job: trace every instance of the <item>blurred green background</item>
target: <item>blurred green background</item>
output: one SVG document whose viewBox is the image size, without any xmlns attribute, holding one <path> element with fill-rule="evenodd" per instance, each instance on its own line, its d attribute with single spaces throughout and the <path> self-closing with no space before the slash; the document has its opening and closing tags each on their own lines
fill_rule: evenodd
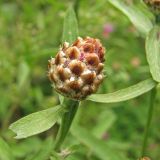
<svg viewBox="0 0 160 160">
<path fill-rule="evenodd" d="M 59 103 L 58 96 L 52 88 L 47 76 L 47 64 L 50 57 L 55 55 L 61 42 L 61 38 L 63 26 L 63 20 L 66 10 L 71 3 L 69 0 L 34 0 L 30 1 L 20 0 L 0 0 L 0 136 L 4 139 L 0 141 L 0 160 L 48 160 L 52 154 L 52 147 L 58 128 L 57 124 L 51 129 L 43 133 L 33 137 L 21 140 L 14 140 L 14 133 L 7 129 L 11 123 L 20 118 L 31 113 L 51 107 L 55 106 Z M 106 93 L 115 91 L 137 83 L 142 80 L 144 80 L 150 76 L 149 70 L 145 55 L 144 40 L 128 19 L 122 13 L 112 6 L 105 0 L 81 0 L 79 4 L 79 32 L 81 37 L 89 36 L 99 38 L 106 48 L 106 62 L 105 71 L 107 76 L 98 93 Z M 107 104 L 100 104 L 92 102 L 82 102 L 79 112 L 76 119 L 81 127 L 87 130 L 88 134 L 84 138 L 90 138 L 89 134 L 93 134 L 96 138 L 101 140 L 114 150 L 118 151 L 130 160 L 135 160 L 140 156 L 145 124 L 146 124 L 150 92 L 140 97 L 123 103 Z M 63 147 L 70 147 L 72 154 L 65 159 L 70 160 L 99 160 L 102 158 L 91 150 L 93 149 L 85 145 L 85 141 L 81 135 L 81 131 L 79 130 L 80 136 L 71 131 L 67 138 Z M 160 106 L 160 99 L 157 98 L 152 123 L 150 130 L 149 144 L 147 150 L 148 154 L 153 160 L 160 159 Z M 137 6 L 152 18 L 143 4 L 137 0 L 132 1 L 128 0 L 128 3 L 133 3 Z M 98 147 L 95 142 L 92 147 Z M 4 156 L 5 151 L 9 158 Z M 160 96 L 160 93 L 156 96 Z"/>
</svg>

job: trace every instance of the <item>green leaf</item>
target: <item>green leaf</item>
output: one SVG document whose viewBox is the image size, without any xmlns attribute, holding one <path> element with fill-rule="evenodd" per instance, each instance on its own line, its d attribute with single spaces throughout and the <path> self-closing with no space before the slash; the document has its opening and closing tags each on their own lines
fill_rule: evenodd
<svg viewBox="0 0 160 160">
<path fill-rule="evenodd" d="M 32 158 L 26 158 L 26 160 L 44 160 L 49 159 L 50 156 L 52 151 L 53 151 L 53 139 L 54 138 L 50 137 L 46 139 L 42 145 L 40 150 L 34 155 L 33 154 Z"/>
<path fill-rule="evenodd" d="M 9 146 L 0 136 L 0 160 L 13 160 L 14 158 L 12 154 L 11 148 Z"/>
<path fill-rule="evenodd" d="M 132 147 L 132 143 L 129 143 L 129 140 L 128 142 L 123 140 L 119 141 L 116 139 L 117 140 L 112 140 L 112 138 L 110 138 L 107 142 L 107 143 L 109 146 L 114 148 L 122 152 L 127 152 L 127 150 L 128 150 Z"/>
<path fill-rule="evenodd" d="M 22 61 L 20 64 L 18 74 L 18 88 L 22 89 L 25 85 L 28 77 L 29 75 L 30 69 L 28 65 L 25 61 Z"/>
<path fill-rule="evenodd" d="M 78 25 L 75 12 L 74 11 L 72 7 L 71 7 L 67 10 L 66 15 L 64 21 L 63 32 L 62 41 L 65 42 L 65 41 L 71 43 L 75 40 L 77 39 L 78 35 Z"/>
<path fill-rule="evenodd" d="M 24 157 L 28 157 L 26 158 L 30 157 L 27 155 L 31 155 L 33 156 L 32 152 L 33 153 L 35 153 L 39 151 L 41 146 L 41 142 L 42 143 L 40 139 L 41 138 L 39 138 L 36 136 L 32 137 L 31 137 L 19 142 L 17 146 L 17 143 L 12 144 L 11 147 L 12 152 L 15 158 L 16 157 L 18 159 L 24 159 Z M 33 147 L 30 147 L 31 146 Z"/>
<path fill-rule="evenodd" d="M 88 147 L 89 147 L 91 151 L 101 159 L 104 160 L 126 160 L 126 159 L 120 152 L 115 149 L 110 147 L 108 144 L 103 141 L 98 139 L 93 135 L 85 129 L 79 126 L 74 125 L 71 129 L 71 131 L 72 135 L 76 137 L 80 142 L 84 144 Z"/>
<path fill-rule="evenodd" d="M 45 131 L 52 127 L 55 124 L 59 117 L 61 117 L 64 112 L 64 108 L 59 105 L 58 106 L 44 110 L 37 112 L 31 114 L 19 120 L 12 124 L 10 125 L 12 126 L 8 127 L 18 135 L 14 138 L 21 139 L 19 138 L 24 138 L 40 133 Z"/>
<path fill-rule="evenodd" d="M 150 79 L 149 79 L 142 81 L 137 84 L 127 88 L 111 93 L 105 94 L 94 94 L 88 97 L 87 100 L 96 101 L 94 102 L 108 103 L 112 103 L 124 101 L 137 97 L 149 91 L 154 88 L 157 84 L 154 80 Z"/>
<path fill-rule="evenodd" d="M 151 29 L 153 25 L 151 21 L 148 17 L 148 16 L 143 13 L 142 11 L 132 4 L 133 5 L 125 4 L 124 1 L 120 0 L 108 0 L 110 3 L 124 13 L 130 20 L 140 32 L 146 35 Z"/>
<path fill-rule="evenodd" d="M 154 80 L 160 82 L 160 27 L 158 26 L 157 26 L 153 27 L 153 28 L 148 35 L 146 39 L 146 50 L 147 60 L 149 64 L 150 70 L 151 73 Z"/>
<path fill-rule="evenodd" d="M 100 115 L 98 115 L 97 119 L 98 121 L 94 128 L 92 132 L 95 136 L 95 137 L 100 138 L 102 138 L 104 134 L 104 132 L 105 134 L 107 130 L 112 126 L 116 119 L 116 116 L 113 111 L 109 110 L 105 110 L 107 111 L 103 111 Z"/>
</svg>

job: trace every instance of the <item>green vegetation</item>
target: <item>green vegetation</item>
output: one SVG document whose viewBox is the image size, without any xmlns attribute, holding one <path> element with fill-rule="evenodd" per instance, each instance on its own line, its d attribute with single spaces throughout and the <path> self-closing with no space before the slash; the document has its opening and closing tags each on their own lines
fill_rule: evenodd
<svg viewBox="0 0 160 160">
<path fill-rule="evenodd" d="M 62 146 L 62 152 L 57 154 L 54 150 L 55 138 L 57 134 L 59 126 L 59 118 L 64 111 L 58 104 L 63 104 L 63 97 L 59 98 L 57 93 L 53 89 L 47 77 L 47 60 L 55 56 L 62 41 L 62 35 L 64 40 L 67 35 L 67 28 L 73 27 L 71 33 L 75 33 L 67 39 L 70 41 L 77 35 L 77 26 L 67 24 L 75 24 L 75 20 L 70 14 L 70 23 L 65 17 L 66 11 L 72 2 L 68 0 L 51 0 L 41 1 L 43 0 L 23 1 L 18 0 L 12 1 L 6 1 L 0 0 L 0 7 L 0 98 L 0 160 L 62 160 L 60 159 L 72 160 L 136 160 L 141 157 L 142 152 L 147 156 L 154 160 L 160 158 L 159 147 L 160 149 L 160 127 L 159 122 L 160 106 L 160 87 L 155 85 L 160 81 L 160 67 L 159 58 L 160 46 L 159 37 L 155 34 L 160 32 L 158 25 L 153 28 L 154 22 L 154 17 L 145 5 L 137 0 L 132 1 L 128 0 L 124 3 L 119 0 L 112 0 L 76 1 L 75 9 L 78 20 L 79 35 L 83 37 L 89 36 L 101 39 L 102 43 L 106 48 L 106 52 L 105 71 L 106 77 L 101 87 L 97 93 L 87 98 L 87 101 L 82 101 L 74 120 L 71 128 Z M 22 140 L 14 139 L 15 135 L 8 127 L 18 133 L 17 138 L 24 138 L 34 134 L 41 133 Z M 18 124 L 18 121 L 10 126 L 10 124 L 25 116 Z M 155 89 L 158 91 L 155 99 Z M 31 123 L 25 124 L 26 121 L 30 122 L 34 119 Z M 38 112 L 28 116 L 27 115 L 34 112 Z M 19 131 L 19 126 L 24 129 Z M 148 142 L 145 141 L 148 134 Z M 63 20 L 65 24 L 63 29 Z M 44 119 L 40 118 L 44 115 Z M 155 87 L 150 93 L 150 90 Z"/>
</svg>

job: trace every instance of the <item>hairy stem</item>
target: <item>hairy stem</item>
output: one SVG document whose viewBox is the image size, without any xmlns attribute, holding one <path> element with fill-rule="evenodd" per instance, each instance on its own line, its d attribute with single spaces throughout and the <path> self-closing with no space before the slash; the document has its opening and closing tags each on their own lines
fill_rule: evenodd
<svg viewBox="0 0 160 160">
<path fill-rule="evenodd" d="M 62 118 L 60 126 L 57 137 L 56 136 L 56 140 L 54 148 L 57 151 L 59 151 L 62 144 L 69 130 L 75 115 L 77 111 L 79 105 L 79 101 L 75 101 L 70 99 L 66 99 L 66 97 L 62 105 L 64 106 L 62 107 L 65 107 L 67 111 L 64 114 Z"/>
<path fill-rule="evenodd" d="M 150 128 L 151 122 L 153 115 L 154 108 L 154 104 L 156 96 L 156 88 L 155 88 L 151 91 L 150 102 L 150 106 L 149 107 L 147 120 L 146 127 L 145 129 L 143 142 L 141 156 L 144 157 L 146 152 L 148 138 L 149 134 L 149 130 Z"/>
</svg>

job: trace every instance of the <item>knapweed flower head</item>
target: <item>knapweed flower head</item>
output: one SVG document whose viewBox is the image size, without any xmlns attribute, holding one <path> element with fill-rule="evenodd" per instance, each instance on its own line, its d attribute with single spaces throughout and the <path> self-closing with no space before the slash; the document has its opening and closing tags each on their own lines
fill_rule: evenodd
<svg viewBox="0 0 160 160">
<path fill-rule="evenodd" d="M 144 0 L 145 4 L 146 3 L 153 13 L 157 15 L 160 14 L 160 0 Z"/>
<path fill-rule="evenodd" d="M 78 37 L 78 39 L 70 45 L 69 44 L 68 42 L 64 42 L 64 43 L 57 54 L 55 58 L 51 58 L 49 61 L 48 68 L 49 69 L 48 74 L 49 78 L 53 83 L 53 85 L 56 91 L 61 94 L 65 96 L 73 99 L 80 100 L 85 98 L 89 95 L 95 92 L 96 92 L 104 77 L 103 71 L 104 63 L 103 65 L 104 59 L 105 50 L 101 43 L 99 39 L 96 39 L 88 37 L 84 38 Z"/>
</svg>

